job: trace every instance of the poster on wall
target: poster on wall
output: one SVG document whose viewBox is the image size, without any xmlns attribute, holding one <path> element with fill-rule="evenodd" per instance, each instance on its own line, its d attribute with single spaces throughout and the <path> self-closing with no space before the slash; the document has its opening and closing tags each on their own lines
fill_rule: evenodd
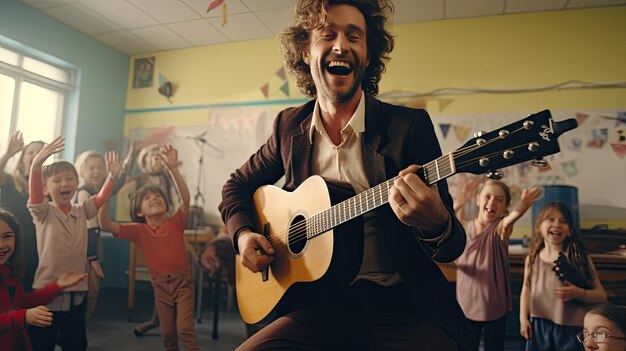
<svg viewBox="0 0 626 351">
<path fill-rule="evenodd" d="M 158 126 L 130 128 L 126 136 L 128 140 L 143 148 L 171 144 L 178 150 L 179 166 L 190 192 L 192 206 L 197 206 L 204 210 L 208 224 L 218 227 L 221 223 L 218 206 L 222 198 L 222 188 L 234 170 L 240 167 L 267 139 L 271 133 L 272 124 L 277 112 L 270 107 L 260 106 L 212 108 L 198 113 L 205 115 L 201 121 L 187 122 L 178 111 L 159 112 L 153 115 L 153 120 L 159 120 Z M 130 182 L 118 192 L 116 220 L 130 220 L 130 200 L 136 188 Z M 139 172 L 154 174 L 153 170 L 141 167 L 144 153 L 140 151 L 137 156 L 133 177 L 140 177 Z M 127 115 L 127 123 L 131 122 L 135 116 Z"/>
<path fill-rule="evenodd" d="M 149 57 L 147 58 L 138 58 L 134 60 L 133 81 L 133 89 L 142 88 L 152 87 L 154 74 L 155 57 Z"/>
<path fill-rule="evenodd" d="M 535 186 L 565 185 L 577 187 L 582 216 L 589 218 L 609 218 L 609 212 L 618 217 L 626 213 L 626 177 L 622 176 L 626 173 L 626 119 L 621 118 L 623 111 L 592 110 L 588 111 L 551 111 L 555 122 L 575 117 L 579 124 L 577 128 L 559 137 L 560 152 L 545 158 L 549 165 L 543 168 L 533 167 L 529 161 L 505 168 L 503 181 L 510 185 L 514 204 L 523 189 Z M 466 142 L 472 135 L 471 131 L 483 130 L 487 131 L 496 129 L 523 118 L 526 114 L 512 113 L 493 114 L 456 115 L 441 115 L 433 117 L 434 124 L 441 126 L 436 130 L 444 153 L 451 152 Z M 459 198 L 461 193 L 476 179 L 485 175 L 457 174 L 448 179 L 453 198 Z M 449 129 L 467 131 L 467 133 L 443 133 Z M 466 211 L 474 209 L 475 203 L 471 200 Z"/>
</svg>

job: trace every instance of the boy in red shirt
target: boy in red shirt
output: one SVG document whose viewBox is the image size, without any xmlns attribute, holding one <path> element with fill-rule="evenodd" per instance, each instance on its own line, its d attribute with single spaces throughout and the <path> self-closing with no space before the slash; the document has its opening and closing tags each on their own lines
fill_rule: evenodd
<svg viewBox="0 0 626 351">
<path fill-rule="evenodd" d="M 173 216 L 168 217 L 169 208 L 164 190 L 157 186 L 149 185 L 138 190 L 135 201 L 134 215 L 141 223 L 119 223 L 111 221 L 108 206 L 104 206 L 99 215 L 102 230 L 111 232 L 116 238 L 130 240 L 140 248 L 146 260 L 154 290 L 156 306 L 159 318 L 163 343 L 166 350 L 178 350 L 178 335 L 186 350 L 198 350 L 198 345 L 193 317 L 194 299 L 194 284 L 186 253 L 184 239 L 184 229 L 187 223 L 190 196 L 189 191 L 178 168 L 178 152 L 172 145 L 165 145 L 161 150 L 160 156 L 171 174 L 182 201 L 181 205 Z"/>
</svg>

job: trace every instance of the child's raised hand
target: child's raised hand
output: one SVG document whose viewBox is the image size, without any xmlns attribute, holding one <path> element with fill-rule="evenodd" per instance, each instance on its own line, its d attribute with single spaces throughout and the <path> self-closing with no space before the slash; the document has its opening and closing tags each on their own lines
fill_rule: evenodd
<svg viewBox="0 0 626 351">
<path fill-rule="evenodd" d="M 52 312 L 45 306 L 38 306 L 33 308 L 27 309 L 25 316 L 25 320 L 26 324 L 27 324 L 39 327 L 47 327 L 52 324 L 53 316 Z"/>
<path fill-rule="evenodd" d="M 121 165 L 118 159 L 118 157 L 117 153 L 113 150 L 110 150 L 106 152 L 105 156 L 106 166 L 107 170 L 111 173 L 111 176 L 115 179 L 117 178 L 120 172 L 122 166 Z"/>
<path fill-rule="evenodd" d="M 11 136 L 11 137 L 8 144 L 7 153 L 9 156 L 13 156 L 23 149 L 24 145 L 23 137 L 22 132 L 18 131 Z"/>
<path fill-rule="evenodd" d="M 163 161 L 168 168 L 172 170 L 177 168 L 178 166 L 178 153 L 176 148 L 175 148 L 170 144 L 165 144 L 161 149 L 160 154 L 162 158 Z"/>
<path fill-rule="evenodd" d="M 55 140 L 48 144 L 45 144 L 39 152 L 35 156 L 33 159 L 33 165 L 37 165 L 41 166 L 46 159 L 52 155 L 56 153 L 60 152 L 64 150 L 64 137 L 59 135 Z"/>
<path fill-rule="evenodd" d="M 77 284 L 81 281 L 87 277 L 87 273 L 79 274 L 75 274 L 71 272 L 66 272 L 61 275 L 57 280 L 57 285 L 62 289 L 73 286 Z"/>
<path fill-rule="evenodd" d="M 524 188 L 521 195 L 520 200 L 526 207 L 530 207 L 533 203 L 541 194 L 541 188 L 537 187 L 534 187 L 530 189 Z"/>
</svg>

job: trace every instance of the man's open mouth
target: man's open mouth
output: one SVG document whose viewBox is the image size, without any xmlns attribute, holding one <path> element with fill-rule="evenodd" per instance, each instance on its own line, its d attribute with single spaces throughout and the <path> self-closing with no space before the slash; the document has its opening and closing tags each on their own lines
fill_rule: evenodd
<svg viewBox="0 0 626 351">
<path fill-rule="evenodd" d="M 338 75 L 345 76 L 351 73 L 353 69 L 351 64 L 347 62 L 343 61 L 340 61 L 335 60 L 331 61 L 327 64 L 326 68 L 328 72 L 334 75 Z"/>
</svg>

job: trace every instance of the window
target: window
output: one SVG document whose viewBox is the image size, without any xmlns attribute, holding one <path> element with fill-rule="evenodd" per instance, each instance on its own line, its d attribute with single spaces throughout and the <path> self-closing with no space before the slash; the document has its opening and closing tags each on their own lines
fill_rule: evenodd
<svg viewBox="0 0 626 351">
<path fill-rule="evenodd" d="M 7 47 L 0 46 L 0 154 L 5 153 L 10 136 L 18 130 L 23 133 L 25 143 L 37 140 L 50 141 L 61 133 L 69 94 L 75 89 L 75 71 L 58 66 L 32 56 Z M 12 165 L 8 165 L 7 170 L 12 169 Z M 15 161 L 16 157 L 11 161 Z"/>
</svg>

